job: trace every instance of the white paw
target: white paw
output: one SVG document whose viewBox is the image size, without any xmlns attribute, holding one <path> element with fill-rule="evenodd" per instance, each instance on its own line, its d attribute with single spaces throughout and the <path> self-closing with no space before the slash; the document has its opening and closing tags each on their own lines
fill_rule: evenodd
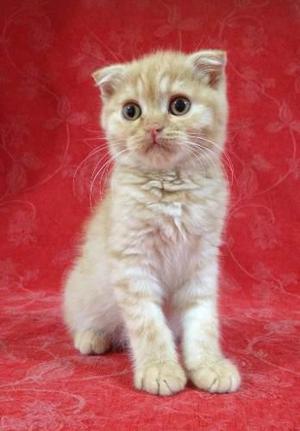
<svg viewBox="0 0 300 431">
<path fill-rule="evenodd" d="M 229 360 L 224 358 L 216 359 L 210 361 L 206 361 L 200 365 L 196 369 L 189 371 L 189 376 L 194 385 L 203 390 L 213 393 L 219 393 L 234 392 L 239 388 L 241 381 L 240 375 L 238 370 L 236 366 Z"/>
<path fill-rule="evenodd" d="M 111 346 L 109 338 L 100 331 L 90 329 L 83 331 L 77 331 L 74 338 L 74 344 L 77 349 L 83 354 L 101 354 L 107 351 Z"/>
<path fill-rule="evenodd" d="M 187 380 L 183 368 L 176 362 L 167 361 L 169 362 L 153 363 L 148 364 L 142 369 L 136 370 L 134 379 L 135 387 L 140 390 L 143 390 L 150 393 L 165 396 L 174 394 L 184 389 Z"/>
</svg>

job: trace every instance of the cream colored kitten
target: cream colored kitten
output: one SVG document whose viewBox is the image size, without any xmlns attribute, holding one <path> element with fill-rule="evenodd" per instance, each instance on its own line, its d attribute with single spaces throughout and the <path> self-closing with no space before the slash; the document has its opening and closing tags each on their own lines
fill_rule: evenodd
<svg viewBox="0 0 300 431">
<path fill-rule="evenodd" d="M 106 197 L 96 209 L 88 225 L 81 254 L 67 280 L 64 299 L 65 320 L 73 336 L 75 346 L 82 354 L 103 353 L 110 348 L 112 343 L 128 339 L 134 362 L 134 387 L 154 394 L 167 395 L 173 394 L 185 388 L 187 377 L 199 388 L 212 392 L 234 392 L 240 384 L 238 369 L 220 352 L 217 304 L 218 274 L 218 254 L 228 198 L 228 192 L 220 161 L 226 132 L 227 112 L 224 52 L 211 50 L 198 52 L 191 55 L 173 52 L 160 52 L 126 64 L 118 64 L 96 71 L 93 76 L 101 90 L 103 102 L 102 122 L 115 163 Z M 179 362 L 174 340 L 178 334 L 182 338 L 183 368 Z"/>
</svg>

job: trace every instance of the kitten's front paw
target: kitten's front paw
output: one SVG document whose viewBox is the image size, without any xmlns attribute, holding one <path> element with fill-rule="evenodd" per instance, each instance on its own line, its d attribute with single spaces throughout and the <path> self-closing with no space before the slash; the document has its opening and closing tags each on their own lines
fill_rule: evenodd
<svg viewBox="0 0 300 431">
<path fill-rule="evenodd" d="M 184 389 L 187 380 L 183 369 L 178 363 L 169 361 L 170 362 L 152 363 L 148 364 L 142 369 L 136 369 L 134 382 L 137 389 L 146 391 L 150 393 L 165 396 L 174 394 Z"/>
<path fill-rule="evenodd" d="M 194 385 L 201 389 L 214 393 L 220 393 L 233 392 L 237 390 L 240 385 L 241 381 L 240 375 L 238 369 L 230 360 L 223 358 L 202 362 L 197 369 L 189 371 L 189 376 Z"/>
</svg>

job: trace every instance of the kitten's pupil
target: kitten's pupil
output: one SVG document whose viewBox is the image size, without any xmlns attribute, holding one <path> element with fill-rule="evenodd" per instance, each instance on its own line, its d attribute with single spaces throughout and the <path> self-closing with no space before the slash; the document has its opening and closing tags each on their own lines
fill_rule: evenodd
<svg viewBox="0 0 300 431">
<path fill-rule="evenodd" d="M 126 107 L 127 116 L 130 116 L 128 117 L 133 118 L 135 115 L 136 109 L 134 105 L 130 105 Z"/>
<path fill-rule="evenodd" d="M 186 105 L 186 101 L 185 101 L 182 99 L 177 99 L 175 102 L 174 106 L 175 106 L 176 111 L 181 112 L 183 112 L 185 109 Z"/>
</svg>

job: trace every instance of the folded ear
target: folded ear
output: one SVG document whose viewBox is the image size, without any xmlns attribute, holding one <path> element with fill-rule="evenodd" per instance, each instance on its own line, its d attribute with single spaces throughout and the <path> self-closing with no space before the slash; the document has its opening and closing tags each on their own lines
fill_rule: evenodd
<svg viewBox="0 0 300 431">
<path fill-rule="evenodd" d="M 101 90 L 102 97 L 106 98 L 111 96 L 114 92 L 118 83 L 120 83 L 124 75 L 126 66 L 119 64 L 110 66 L 99 69 L 92 73 L 92 76 L 96 84 Z"/>
<path fill-rule="evenodd" d="M 189 61 L 193 68 L 196 74 L 210 86 L 216 88 L 225 75 L 225 69 L 227 57 L 226 56 L 226 52 L 221 50 L 203 50 L 189 55 Z"/>
</svg>

